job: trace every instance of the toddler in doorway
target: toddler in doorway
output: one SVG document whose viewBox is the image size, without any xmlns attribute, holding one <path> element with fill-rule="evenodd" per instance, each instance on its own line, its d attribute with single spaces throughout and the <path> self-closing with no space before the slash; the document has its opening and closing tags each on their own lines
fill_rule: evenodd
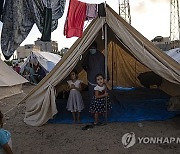
<svg viewBox="0 0 180 154">
<path fill-rule="evenodd" d="M 99 116 L 100 114 L 104 114 L 109 110 L 112 108 L 110 100 L 108 94 L 107 90 L 111 90 L 111 87 L 104 78 L 102 74 L 97 74 L 96 77 L 97 86 L 95 87 L 94 88 L 94 94 L 95 94 L 93 98 L 92 99 L 89 111 L 90 112 L 94 114 L 94 125 L 98 125 L 99 123 Z M 107 102 L 107 109 L 106 106 L 106 100 Z"/>
</svg>

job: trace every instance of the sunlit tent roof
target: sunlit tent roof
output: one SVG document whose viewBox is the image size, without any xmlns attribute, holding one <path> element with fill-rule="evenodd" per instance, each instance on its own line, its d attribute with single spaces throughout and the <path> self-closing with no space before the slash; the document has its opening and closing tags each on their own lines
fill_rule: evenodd
<svg viewBox="0 0 180 154">
<path fill-rule="evenodd" d="M 174 48 L 176 49 L 172 49 L 166 52 L 166 54 L 170 56 L 172 58 L 179 63 L 180 63 L 180 48 Z"/>
<path fill-rule="evenodd" d="M 34 51 L 30 53 L 30 54 L 25 61 L 21 66 L 21 72 L 23 72 L 24 68 L 27 64 L 27 63 L 31 62 L 32 63 L 36 63 L 40 62 L 39 63 L 43 68 L 46 72 L 50 72 L 59 61 L 60 61 L 61 57 L 60 55 L 48 52 L 38 52 Z"/>
<path fill-rule="evenodd" d="M 0 99 L 11 96 L 15 94 L 21 93 L 22 91 L 22 84 L 28 82 L 28 81 L 17 73 L 11 68 L 0 59 Z"/>
<path fill-rule="evenodd" d="M 106 17 L 95 18 L 91 23 L 86 29 L 83 34 L 83 37 L 78 39 L 71 47 L 61 60 L 47 76 L 38 84 L 36 88 L 31 91 L 23 101 L 27 104 L 24 121 L 29 125 L 38 126 L 42 125 L 45 123 L 57 113 L 57 110 L 55 102 L 56 92 L 62 90 L 65 83 L 70 72 L 75 68 L 78 70 L 80 79 L 87 83 L 86 74 L 81 65 L 88 51 L 87 50 L 94 40 L 96 40 L 98 44 L 98 49 L 104 53 L 104 40 L 102 40 L 102 34 L 104 25 L 107 24 L 108 28 L 107 38 L 108 46 L 108 67 L 110 74 L 110 79 L 112 80 L 113 86 L 134 87 L 140 87 L 142 86 L 137 78 L 138 74 L 151 70 L 163 78 L 163 82 L 160 88 L 166 92 L 172 95 L 180 95 L 180 66 L 177 62 L 173 60 L 159 49 L 157 48 L 147 39 L 124 20 L 114 11 L 108 6 L 106 8 Z"/>
</svg>

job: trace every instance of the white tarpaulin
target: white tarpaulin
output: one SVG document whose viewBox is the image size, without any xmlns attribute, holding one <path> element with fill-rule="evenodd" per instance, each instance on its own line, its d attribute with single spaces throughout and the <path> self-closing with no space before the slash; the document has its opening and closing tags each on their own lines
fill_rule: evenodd
<svg viewBox="0 0 180 154">
<path fill-rule="evenodd" d="M 171 50 L 164 52 L 172 58 L 179 63 L 180 63 L 180 48 L 174 48 L 176 49 L 171 49 Z"/>
<path fill-rule="evenodd" d="M 46 73 L 51 71 L 58 62 L 60 61 L 61 57 L 60 55 L 51 53 L 49 52 L 37 52 L 33 51 L 27 58 L 23 64 L 21 66 L 21 74 L 24 70 L 24 68 L 29 62 L 33 63 L 37 63 L 39 62 L 40 64 L 46 72 Z"/>
</svg>

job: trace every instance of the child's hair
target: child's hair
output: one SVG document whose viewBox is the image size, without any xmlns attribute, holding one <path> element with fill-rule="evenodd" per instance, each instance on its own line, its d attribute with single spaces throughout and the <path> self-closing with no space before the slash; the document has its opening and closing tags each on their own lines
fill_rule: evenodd
<svg viewBox="0 0 180 154">
<path fill-rule="evenodd" d="M 76 69 L 73 69 L 70 74 L 73 72 L 75 73 L 76 79 L 78 79 L 78 73 Z"/>
<path fill-rule="evenodd" d="M 100 73 L 99 73 L 95 76 L 95 80 L 97 80 L 97 77 L 102 76 L 100 77 L 104 77 L 102 78 L 105 79 L 104 75 Z"/>
</svg>

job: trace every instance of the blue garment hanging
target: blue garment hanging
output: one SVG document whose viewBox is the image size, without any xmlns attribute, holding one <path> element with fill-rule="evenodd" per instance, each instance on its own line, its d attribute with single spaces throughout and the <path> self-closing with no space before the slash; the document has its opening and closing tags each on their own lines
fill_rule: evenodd
<svg viewBox="0 0 180 154">
<path fill-rule="evenodd" d="M 44 20 L 44 14 L 45 6 L 43 2 L 43 0 L 28 0 L 24 1 L 20 0 L 9 0 L 5 2 L 5 4 L 3 10 L 2 20 L 3 24 L 1 36 L 1 46 L 2 52 L 4 56 L 7 60 L 12 56 L 14 52 L 24 40 L 25 40 L 32 28 L 35 22 L 38 28 L 41 33 L 43 32 Z M 56 0 L 57 3 L 52 3 L 51 6 L 54 10 L 51 11 L 54 12 L 55 17 L 52 16 L 51 32 L 57 28 L 57 17 L 62 17 L 64 10 L 65 4 L 65 0 Z M 55 6 L 52 5 L 58 4 L 60 5 L 59 7 Z M 61 9 L 61 11 L 57 11 L 57 10 Z"/>
</svg>

